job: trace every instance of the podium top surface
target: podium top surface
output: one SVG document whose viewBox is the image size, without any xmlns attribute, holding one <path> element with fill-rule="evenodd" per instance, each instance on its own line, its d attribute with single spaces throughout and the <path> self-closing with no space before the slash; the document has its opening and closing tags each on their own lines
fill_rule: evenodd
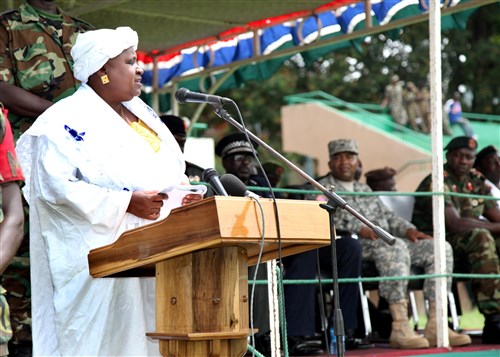
<svg viewBox="0 0 500 357">
<path fill-rule="evenodd" d="M 155 263 L 174 257 L 200 250 L 228 246 L 241 246 L 247 250 L 249 264 L 256 264 L 262 240 L 262 230 L 264 226 L 264 244 L 262 261 L 274 259 L 280 256 L 286 256 L 321 247 L 330 244 L 330 235 L 328 213 L 318 206 L 320 202 L 314 201 L 277 199 L 276 211 L 272 199 L 263 198 L 259 199 L 263 210 L 251 198 L 219 196 L 214 196 L 192 204 L 174 209 L 167 218 L 147 225 L 124 232 L 114 243 L 91 250 L 88 256 L 90 274 L 94 277 L 104 277 L 138 268 L 143 269 L 153 268 Z M 280 239 L 278 239 L 277 222 L 279 222 Z M 275 212 L 279 218 L 277 221 Z"/>
</svg>

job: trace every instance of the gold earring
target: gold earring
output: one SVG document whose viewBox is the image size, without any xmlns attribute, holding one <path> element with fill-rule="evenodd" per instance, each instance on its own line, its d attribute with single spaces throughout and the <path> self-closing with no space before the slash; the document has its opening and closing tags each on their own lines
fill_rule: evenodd
<svg viewBox="0 0 500 357">
<path fill-rule="evenodd" d="M 100 77 L 102 82 L 103 85 L 104 83 L 104 85 L 109 83 L 110 82 L 109 78 L 107 74 L 104 75 Z"/>
</svg>

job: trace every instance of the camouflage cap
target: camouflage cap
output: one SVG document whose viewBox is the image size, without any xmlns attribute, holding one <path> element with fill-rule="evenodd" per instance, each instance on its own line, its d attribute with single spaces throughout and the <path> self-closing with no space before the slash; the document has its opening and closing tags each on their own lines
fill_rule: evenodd
<svg viewBox="0 0 500 357">
<path fill-rule="evenodd" d="M 451 151 L 464 148 L 476 151 L 477 147 L 477 142 L 474 138 L 466 136 L 460 136 L 454 138 L 448 143 L 444 149 L 444 150 Z"/>
<path fill-rule="evenodd" d="M 333 140 L 328 143 L 328 145 L 329 155 L 332 156 L 338 153 L 344 152 L 348 152 L 356 154 L 359 154 L 359 152 L 357 144 L 355 140 L 347 139 L 336 139 L 338 140 Z"/>
</svg>

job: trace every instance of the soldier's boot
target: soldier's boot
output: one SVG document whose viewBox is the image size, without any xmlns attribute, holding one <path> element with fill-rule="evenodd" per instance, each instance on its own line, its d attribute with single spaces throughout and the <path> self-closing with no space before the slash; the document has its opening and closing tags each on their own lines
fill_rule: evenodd
<svg viewBox="0 0 500 357">
<path fill-rule="evenodd" d="M 425 328 L 424 332 L 424 336 L 429 342 L 431 347 L 437 345 L 437 334 L 436 311 L 436 302 L 430 302 L 429 307 L 429 312 L 428 321 Z M 449 343 L 452 347 L 458 346 L 462 346 L 466 345 L 471 344 L 471 339 L 469 335 L 463 334 L 458 333 L 448 327 Z"/>
<path fill-rule="evenodd" d="M 428 340 L 418 334 L 410 328 L 408 318 L 407 302 L 405 301 L 390 304 L 389 307 L 393 320 L 392 325 L 392 329 L 390 337 L 390 344 L 392 348 L 409 349 L 427 348 L 430 346 Z"/>
</svg>

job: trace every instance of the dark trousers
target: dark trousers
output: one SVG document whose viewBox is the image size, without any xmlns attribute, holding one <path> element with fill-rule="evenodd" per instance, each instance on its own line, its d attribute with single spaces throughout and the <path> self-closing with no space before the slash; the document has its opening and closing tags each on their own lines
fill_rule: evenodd
<svg viewBox="0 0 500 357">
<path fill-rule="evenodd" d="M 313 336 L 316 331 L 316 300 L 317 284 L 285 284 L 284 293 L 287 328 L 288 336 Z M 361 273 L 361 245 L 357 239 L 349 238 L 336 239 L 338 278 L 358 278 Z M 284 279 L 315 279 L 318 275 L 317 269 L 316 250 L 314 250 L 283 258 L 284 270 Z M 359 294 L 358 283 L 340 283 L 339 288 L 340 307 L 343 315 L 345 331 L 355 330 L 357 326 L 357 310 L 359 306 Z M 327 246 L 319 249 L 320 265 L 323 274 L 330 278 L 332 270 L 331 247 Z M 324 285 L 323 289 L 331 289 L 329 285 Z"/>
</svg>

